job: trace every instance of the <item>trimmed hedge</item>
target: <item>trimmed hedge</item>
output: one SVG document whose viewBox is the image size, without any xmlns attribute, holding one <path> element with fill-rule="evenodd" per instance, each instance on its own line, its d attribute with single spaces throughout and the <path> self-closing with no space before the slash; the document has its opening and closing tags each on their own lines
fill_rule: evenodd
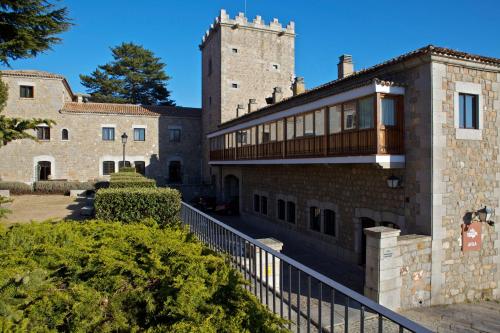
<svg viewBox="0 0 500 333">
<path fill-rule="evenodd" d="M 142 175 L 138 173 L 132 172 L 120 172 L 118 173 L 114 173 L 110 175 L 110 179 L 123 178 L 147 178 Z"/>
<path fill-rule="evenodd" d="M 145 224 L 123 224 L 104 221 L 92 221 L 80 222 L 70 222 L 22 224 L 0 229 L 0 331 L 5 332 L 198 332 L 286 332 L 285 323 L 274 315 L 245 289 L 243 279 L 224 259 L 206 248 L 184 229 L 150 227 Z"/>
<path fill-rule="evenodd" d="M 122 180 L 111 180 L 109 186 L 109 188 L 156 188 L 156 181 L 151 179 L 124 179 Z"/>
<path fill-rule="evenodd" d="M 36 193 L 51 194 L 69 194 L 70 190 L 95 190 L 95 184 L 89 182 L 67 181 L 39 181 L 34 183 L 34 190 Z"/>
<path fill-rule="evenodd" d="M 0 190 L 9 190 L 11 195 L 32 194 L 33 190 L 32 186 L 21 182 L 0 181 Z"/>
<path fill-rule="evenodd" d="M 94 204 L 95 210 L 96 218 L 127 223 L 133 223 L 146 218 L 151 218 L 161 225 L 179 224 L 177 217 L 181 206 L 181 196 L 179 191 L 167 188 L 110 188 L 108 189 L 102 189 L 97 192 Z"/>
<path fill-rule="evenodd" d="M 131 172 L 135 173 L 136 171 L 135 167 L 120 167 L 119 170 L 119 172 Z"/>
</svg>

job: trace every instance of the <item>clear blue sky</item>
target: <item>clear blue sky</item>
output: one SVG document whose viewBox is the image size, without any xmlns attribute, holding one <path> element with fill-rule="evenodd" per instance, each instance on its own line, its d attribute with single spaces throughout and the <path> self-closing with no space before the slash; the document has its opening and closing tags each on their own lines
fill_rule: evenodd
<svg viewBox="0 0 500 333">
<path fill-rule="evenodd" d="M 473 1 L 457 0 L 382 1 L 294 0 L 247 0 L 247 16 L 252 19 L 260 14 L 267 23 L 275 17 L 285 24 L 294 19 L 296 26 L 296 75 L 305 77 L 307 88 L 335 79 L 338 56 L 343 53 L 353 54 L 356 69 L 365 68 L 406 52 L 429 44 L 433 44 L 488 56 L 500 57 L 500 0 L 477 0 Z M 244 9 L 244 0 L 185 0 L 181 1 L 141 0 L 68 0 L 59 2 L 68 8 L 75 25 L 70 31 L 61 35 L 63 41 L 52 50 L 33 59 L 12 62 L 13 69 L 38 69 L 62 74 L 67 78 L 75 92 L 85 91 L 79 82 L 79 73 L 88 74 L 98 66 L 111 60 L 109 47 L 130 41 L 140 44 L 151 50 L 167 64 L 166 71 L 172 78 L 168 86 L 177 105 L 190 106 L 200 106 L 201 85 L 200 72 L 200 52 L 198 48 L 201 38 L 221 8 L 225 8 L 232 17 Z"/>
</svg>

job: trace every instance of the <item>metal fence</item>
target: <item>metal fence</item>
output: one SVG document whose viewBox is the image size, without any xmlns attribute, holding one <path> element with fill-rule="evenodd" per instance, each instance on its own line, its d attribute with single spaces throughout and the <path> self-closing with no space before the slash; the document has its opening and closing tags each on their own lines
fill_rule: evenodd
<svg viewBox="0 0 500 333">
<path fill-rule="evenodd" d="M 245 287 L 274 313 L 287 321 L 290 331 L 300 332 L 432 332 L 422 326 L 386 308 L 358 293 L 284 255 L 189 205 L 182 202 L 181 217 L 183 223 L 189 225 L 191 231 L 212 250 L 227 255 L 227 259 L 232 266 L 239 271 L 248 282 Z"/>
</svg>

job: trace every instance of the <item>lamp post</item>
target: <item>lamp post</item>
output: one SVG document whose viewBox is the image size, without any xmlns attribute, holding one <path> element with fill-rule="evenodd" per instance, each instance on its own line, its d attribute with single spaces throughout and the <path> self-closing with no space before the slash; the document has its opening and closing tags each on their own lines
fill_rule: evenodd
<svg viewBox="0 0 500 333">
<path fill-rule="evenodd" d="M 125 148 L 127 141 L 128 137 L 126 133 L 124 132 L 121 137 L 122 142 L 123 146 L 123 162 L 122 167 L 125 167 Z"/>
</svg>

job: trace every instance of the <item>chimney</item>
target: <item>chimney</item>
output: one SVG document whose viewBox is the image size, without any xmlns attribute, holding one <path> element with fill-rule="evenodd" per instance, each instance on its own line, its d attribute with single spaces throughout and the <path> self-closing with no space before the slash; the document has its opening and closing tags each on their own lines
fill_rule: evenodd
<svg viewBox="0 0 500 333">
<path fill-rule="evenodd" d="M 239 117 L 243 115 L 244 113 L 245 115 L 244 108 L 244 104 L 238 104 L 237 107 L 237 117 Z"/>
<path fill-rule="evenodd" d="M 281 87 L 275 87 L 273 91 L 272 100 L 273 98 L 273 104 L 277 103 L 281 101 L 283 97 L 283 95 Z"/>
<path fill-rule="evenodd" d="M 302 77 L 296 77 L 293 84 L 293 95 L 295 96 L 297 95 L 305 92 L 305 87 L 304 78 Z"/>
<path fill-rule="evenodd" d="M 248 108 L 248 113 L 252 112 L 257 111 L 257 104 L 256 99 L 249 99 Z"/>
<path fill-rule="evenodd" d="M 339 57 L 338 70 L 338 79 L 340 79 L 348 76 L 354 73 L 354 66 L 352 60 L 352 56 L 350 55 L 344 54 Z"/>
<path fill-rule="evenodd" d="M 89 94 L 81 93 L 77 93 L 75 94 L 76 98 L 76 102 L 79 103 L 86 103 L 88 100 L 90 96 Z"/>
</svg>

